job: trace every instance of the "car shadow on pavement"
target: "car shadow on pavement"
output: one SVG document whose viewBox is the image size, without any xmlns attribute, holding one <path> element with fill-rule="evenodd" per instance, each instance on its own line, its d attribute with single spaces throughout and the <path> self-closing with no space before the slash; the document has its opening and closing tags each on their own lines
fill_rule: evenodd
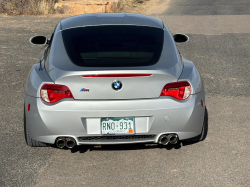
<svg viewBox="0 0 250 187">
<path fill-rule="evenodd" d="M 93 146 L 89 146 L 83 145 L 75 147 L 72 150 L 71 148 L 71 153 L 77 153 L 75 152 L 84 153 L 88 151 L 124 151 L 135 150 L 152 149 L 165 149 L 169 150 L 174 149 L 180 149 L 181 147 L 181 142 L 176 143 L 178 144 L 169 144 L 165 146 L 157 144 L 129 144 L 115 145 L 111 145 Z"/>
</svg>

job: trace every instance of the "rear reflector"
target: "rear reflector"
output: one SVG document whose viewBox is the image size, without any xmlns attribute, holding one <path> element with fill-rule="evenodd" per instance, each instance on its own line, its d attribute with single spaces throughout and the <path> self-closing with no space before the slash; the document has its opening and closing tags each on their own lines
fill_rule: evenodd
<svg viewBox="0 0 250 187">
<path fill-rule="evenodd" d="M 95 77 L 145 77 L 152 76 L 152 74 L 103 74 L 99 75 L 82 75 L 82 77 L 94 78 Z"/>
<path fill-rule="evenodd" d="M 163 89 L 160 95 L 161 96 L 170 96 L 175 98 L 179 100 L 184 100 L 188 98 L 190 96 L 191 92 L 191 85 L 186 81 L 180 81 L 182 82 L 177 82 L 166 84 Z"/>
<path fill-rule="evenodd" d="M 65 98 L 73 98 L 73 96 L 71 92 L 68 87 L 63 85 L 49 84 L 44 84 L 41 89 L 40 92 L 41 97 L 45 102 L 49 103 L 53 103 Z"/>
</svg>

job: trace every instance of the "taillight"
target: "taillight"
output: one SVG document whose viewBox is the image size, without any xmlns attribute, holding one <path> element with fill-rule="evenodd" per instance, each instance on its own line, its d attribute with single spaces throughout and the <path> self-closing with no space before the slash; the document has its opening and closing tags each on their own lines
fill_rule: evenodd
<svg viewBox="0 0 250 187">
<path fill-rule="evenodd" d="M 71 92 L 68 87 L 63 85 L 49 84 L 44 84 L 41 89 L 40 92 L 41 97 L 45 102 L 49 103 L 53 103 L 65 98 L 73 98 L 73 96 Z"/>
<path fill-rule="evenodd" d="M 161 96 L 170 96 L 180 100 L 184 100 L 188 98 L 190 96 L 191 92 L 191 85 L 186 81 L 180 81 L 182 82 L 177 82 L 166 84 L 163 89 L 160 95 Z"/>
</svg>

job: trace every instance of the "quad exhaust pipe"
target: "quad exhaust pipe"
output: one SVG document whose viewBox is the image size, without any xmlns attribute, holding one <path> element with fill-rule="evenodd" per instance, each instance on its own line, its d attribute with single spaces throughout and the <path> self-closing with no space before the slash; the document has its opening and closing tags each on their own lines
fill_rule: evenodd
<svg viewBox="0 0 250 187">
<path fill-rule="evenodd" d="M 162 145 L 167 145 L 169 143 L 169 139 L 167 135 L 161 135 L 158 140 L 158 143 Z"/>
<path fill-rule="evenodd" d="M 59 148 L 61 148 L 61 149 L 65 147 L 65 138 L 57 138 L 56 142 L 56 146 Z"/>
<path fill-rule="evenodd" d="M 61 149 L 65 147 L 65 146 L 70 149 L 71 149 L 77 145 L 75 139 L 71 137 L 58 137 L 56 140 L 56 146 Z M 158 144 L 164 145 L 168 145 L 168 143 L 172 144 L 176 144 L 178 141 L 179 140 L 178 135 L 174 134 L 164 134 L 160 136 L 158 140 Z"/>
<path fill-rule="evenodd" d="M 76 142 L 74 138 L 68 137 L 60 137 L 56 139 L 56 146 L 61 149 L 65 147 L 65 146 L 70 149 L 72 149 L 75 145 L 76 147 Z"/>
<path fill-rule="evenodd" d="M 178 141 L 179 140 L 178 135 L 174 134 L 170 134 L 168 135 L 164 134 L 160 136 L 158 140 L 158 144 L 164 145 L 168 145 L 168 143 L 172 144 L 176 144 Z"/>
<path fill-rule="evenodd" d="M 76 144 L 76 142 L 74 138 L 66 138 L 66 147 L 70 149 L 72 149 Z"/>
<path fill-rule="evenodd" d="M 169 142 L 172 144 L 176 144 L 178 141 L 178 136 L 175 134 L 170 134 L 169 136 L 168 134 Z"/>
</svg>

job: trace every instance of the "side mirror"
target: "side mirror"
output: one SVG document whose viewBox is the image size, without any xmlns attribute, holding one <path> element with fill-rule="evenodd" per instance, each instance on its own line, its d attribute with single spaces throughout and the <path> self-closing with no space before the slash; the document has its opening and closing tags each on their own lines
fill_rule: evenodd
<svg viewBox="0 0 250 187">
<path fill-rule="evenodd" d="M 177 43 L 184 43 L 188 41 L 189 41 L 189 37 L 187 35 L 183 34 L 175 34 L 174 36 L 173 34 L 174 41 Z"/>
<path fill-rule="evenodd" d="M 34 45 L 46 45 L 47 43 L 47 38 L 44 36 L 34 36 L 30 38 L 29 42 Z"/>
</svg>

